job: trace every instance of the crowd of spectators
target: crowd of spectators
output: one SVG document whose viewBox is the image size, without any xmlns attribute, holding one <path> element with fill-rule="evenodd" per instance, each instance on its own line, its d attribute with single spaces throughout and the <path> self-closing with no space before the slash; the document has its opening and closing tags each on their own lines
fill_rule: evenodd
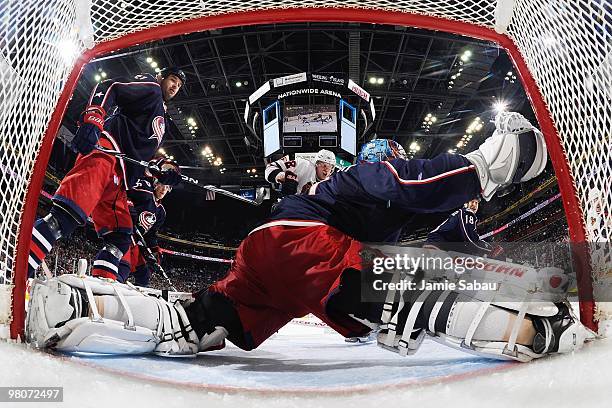
<svg viewBox="0 0 612 408">
<path fill-rule="evenodd" d="M 201 289 L 206 288 L 218 280 L 224 277 L 229 269 L 230 264 L 226 263 L 203 262 L 203 261 L 171 257 L 166 256 L 162 264 L 165 271 L 174 287 L 179 291 L 186 292 L 194 292 Z M 158 289 L 162 289 L 168 286 L 164 278 L 158 274 L 152 274 L 151 287 Z"/>
<path fill-rule="evenodd" d="M 184 240 L 177 238 L 188 242 L 182 242 L 176 241 L 171 238 L 166 240 L 164 236 L 161 236 L 159 240 L 163 248 L 180 252 L 184 252 L 192 254 L 212 257 L 228 259 L 232 258 L 235 254 L 236 248 L 235 246 L 227 246 L 205 243 L 200 243 L 192 241 Z"/>
<path fill-rule="evenodd" d="M 59 240 L 47 257 L 45 261 L 53 274 L 77 273 L 77 264 L 79 259 L 84 259 L 88 261 L 89 266 L 100 248 L 99 243 L 87 238 L 84 228 L 78 228 L 71 236 L 66 239 Z"/>
<path fill-rule="evenodd" d="M 230 267 L 230 263 L 210 262 L 181 257 L 165 255 L 162 261 L 162 266 L 174 286 L 180 291 L 190 292 L 205 288 L 224 276 Z M 88 263 L 88 274 L 90 271 L 93 260 L 102 242 L 94 239 L 82 229 L 77 229 L 69 238 L 60 240 L 47 257 L 46 262 L 53 274 L 59 275 L 69 273 L 76 273 L 79 259 L 85 259 Z M 162 275 L 153 273 L 150 286 L 157 289 L 162 289 L 168 287 Z M 209 254 L 205 256 L 215 256 L 224 259 L 228 259 L 228 252 L 217 250 L 217 254 Z M 183 247 L 173 248 L 186 253 L 193 253 L 197 247 Z"/>
<path fill-rule="evenodd" d="M 210 232 L 198 232 L 200 231 L 182 232 L 178 233 L 168 228 L 164 228 L 163 233 L 168 236 L 189 241 L 194 243 L 228 247 L 237 247 L 244 237 L 231 236 L 220 231 Z"/>
</svg>

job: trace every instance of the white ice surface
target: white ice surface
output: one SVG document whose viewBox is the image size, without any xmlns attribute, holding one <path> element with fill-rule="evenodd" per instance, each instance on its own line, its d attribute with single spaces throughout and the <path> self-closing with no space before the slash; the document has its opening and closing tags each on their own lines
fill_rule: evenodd
<svg viewBox="0 0 612 408">
<path fill-rule="evenodd" d="M 385 387 L 384 383 L 393 383 L 404 363 L 406 378 L 412 375 L 426 379 L 444 374 L 436 371 L 443 367 L 451 372 L 458 369 L 447 364 L 448 359 L 458 366 L 477 364 L 483 361 L 428 341 L 415 356 L 403 358 L 379 349 L 372 345 L 358 346 L 345 344 L 336 334 L 320 329 L 289 326 L 252 354 L 232 348 L 191 361 L 172 362 L 164 366 L 169 379 L 193 381 L 195 373 L 202 374 L 203 370 L 209 375 L 205 382 L 216 376 L 218 384 L 252 387 L 265 382 L 278 387 L 284 384 L 292 388 L 296 379 L 308 382 L 319 381 L 322 388 L 329 387 L 329 378 L 336 377 L 337 385 L 374 384 L 370 391 L 340 395 L 322 395 L 314 390 L 306 394 L 236 391 L 227 393 L 138 379 L 109 373 L 98 368 L 77 364 L 14 344 L 0 343 L 0 386 L 64 386 L 64 403 L 37 403 L 0 404 L 0 408 L 12 406 L 73 407 L 237 407 L 354 407 L 357 403 L 390 408 L 401 407 L 570 407 L 595 406 L 608 407 L 612 405 L 612 341 L 597 340 L 578 353 L 514 366 L 486 375 L 468 376 L 462 379 L 434 384 Z M 164 363 L 157 359 L 131 360 L 117 359 L 116 363 L 122 370 L 136 362 L 146 361 L 141 368 L 154 377 Z M 112 363 L 113 359 L 103 359 L 104 364 Z M 354 376 L 360 376 L 364 381 L 355 381 Z M 392 378 L 385 378 L 386 371 Z"/>
</svg>

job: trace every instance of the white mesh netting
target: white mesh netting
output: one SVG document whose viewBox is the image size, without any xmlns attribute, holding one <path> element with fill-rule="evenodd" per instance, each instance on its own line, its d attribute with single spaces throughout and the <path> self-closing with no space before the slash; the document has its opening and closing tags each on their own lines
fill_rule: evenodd
<svg viewBox="0 0 612 408">
<path fill-rule="evenodd" d="M 508 34 L 518 47 L 538 85 L 557 129 L 575 182 L 575 192 L 581 203 L 588 238 L 592 240 L 608 240 L 612 233 L 611 217 L 612 139 L 610 132 L 612 125 L 612 14 L 608 0 L 518 0 Z M 44 134 L 65 82 L 77 56 L 85 50 L 90 0 L 0 0 L 0 176 L 0 285 L 12 285 L 17 239 L 27 188 Z M 275 8 L 322 7 L 318 0 L 239 0 L 124 0 L 92 0 L 91 20 L 96 44 L 149 28 L 207 16 Z M 494 28 L 496 0 L 371 0 L 367 2 L 360 0 L 327 0 L 324 6 L 344 8 L 348 20 L 352 8 L 367 8 L 427 15 L 461 21 L 490 28 Z M 0 312 L 0 323 L 9 319 L 7 310 Z M 600 221 L 591 222 L 590 215 L 599 214 Z"/>
</svg>

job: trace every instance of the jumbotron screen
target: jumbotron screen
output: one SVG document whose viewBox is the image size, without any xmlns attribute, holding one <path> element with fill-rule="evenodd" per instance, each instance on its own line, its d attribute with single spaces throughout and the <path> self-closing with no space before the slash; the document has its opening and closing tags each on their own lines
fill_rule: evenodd
<svg viewBox="0 0 612 408">
<path fill-rule="evenodd" d="M 283 111 L 283 133 L 318 132 L 337 132 L 337 110 L 335 105 L 309 105 L 305 106 L 295 105 L 285 105 Z"/>
</svg>

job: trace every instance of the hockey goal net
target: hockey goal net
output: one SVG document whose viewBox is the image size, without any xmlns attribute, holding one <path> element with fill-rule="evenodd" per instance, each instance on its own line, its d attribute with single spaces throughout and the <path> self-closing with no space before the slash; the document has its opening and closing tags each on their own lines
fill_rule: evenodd
<svg viewBox="0 0 612 408">
<path fill-rule="evenodd" d="M 240 0 L 151 0 L 147 1 L 83 0 L 26 0 L 18 2 L 3 2 L 0 18 L 0 239 L 0 334 L 14 338 L 23 330 L 25 281 L 30 236 L 42 182 L 53 141 L 83 65 L 92 58 L 127 46 L 190 32 L 244 25 L 315 21 L 361 22 L 409 26 L 449 32 L 496 42 L 511 56 L 546 138 L 561 190 L 572 242 L 608 241 L 612 231 L 609 221 L 612 208 L 611 184 L 612 176 L 612 15 L 608 0 L 336 0 L 326 0 L 324 7 L 319 0 Z M 580 275 L 581 318 L 591 327 L 607 313 L 601 303 L 593 301 L 593 286 L 597 286 L 610 267 L 609 254 L 601 251 L 594 257 L 600 264 L 582 268 Z"/>
</svg>

